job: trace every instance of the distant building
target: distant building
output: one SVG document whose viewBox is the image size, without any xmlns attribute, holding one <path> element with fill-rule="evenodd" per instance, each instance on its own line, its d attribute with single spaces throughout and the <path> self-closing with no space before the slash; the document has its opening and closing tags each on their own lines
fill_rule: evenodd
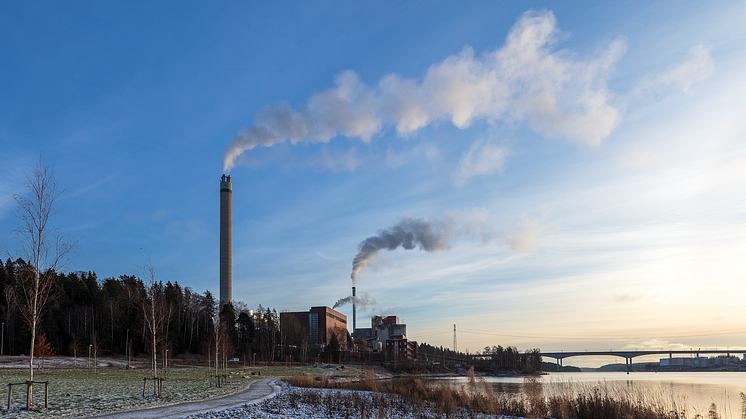
<svg viewBox="0 0 746 419">
<path fill-rule="evenodd" d="M 280 312 L 280 324 L 290 322 L 290 317 L 299 324 L 308 334 L 308 342 L 312 344 L 325 345 L 330 343 L 332 333 L 336 334 L 338 340 L 343 348 L 347 348 L 347 336 L 348 336 L 346 316 L 326 306 L 312 307 L 309 311 L 299 312 Z"/>
<path fill-rule="evenodd" d="M 662 358 L 661 357 L 659 366 L 683 366 L 684 364 L 684 358 L 680 357 L 670 357 L 666 358 Z"/>
<path fill-rule="evenodd" d="M 361 350 L 365 352 L 381 353 L 385 351 L 386 356 L 392 359 L 403 360 L 415 360 L 417 357 L 417 342 L 407 339 L 406 324 L 400 324 L 398 316 L 374 316 L 371 320 L 371 328 L 360 328 L 356 329 L 353 339 Z"/>
<path fill-rule="evenodd" d="M 705 368 L 720 366 L 727 366 L 739 363 L 739 359 L 734 356 L 719 356 L 710 358 L 697 356 L 699 357 L 675 357 L 661 358 L 659 364 L 661 366 L 671 367 L 680 366 L 684 367 Z"/>
</svg>

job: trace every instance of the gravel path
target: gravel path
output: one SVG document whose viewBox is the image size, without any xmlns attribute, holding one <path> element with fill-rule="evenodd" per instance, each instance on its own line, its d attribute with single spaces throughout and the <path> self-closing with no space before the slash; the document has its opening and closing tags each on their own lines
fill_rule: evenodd
<svg viewBox="0 0 746 419">
<path fill-rule="evenodd" d="M 249 405 L 261 402 L 279 394 L 281 388 L 272 379 L 253 381 L 248 388 L 229 395 L 210 399 L 156 407 L 147 409 L 122 411 L 90 417 L 98 419 L 126 419 L 130 418 L 145 419 L 172 419 L 201 414 L 210 411 L 217 411 L 239 406 Z"/>
</svg>

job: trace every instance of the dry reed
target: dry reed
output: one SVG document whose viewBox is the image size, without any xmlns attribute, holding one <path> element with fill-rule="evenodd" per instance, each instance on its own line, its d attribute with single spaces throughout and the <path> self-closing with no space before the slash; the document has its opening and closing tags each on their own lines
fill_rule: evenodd
<svg viewBox="0 0 746 419">
<path fill-rule="evenodd" d="M 466 386 L 455 386 L 447 382 L 434 384 L 413 376 L 402 377 L 396 380 L 380 381 L 373 371 L 368 371 L 353 381 L 343 381 L 331 380 L 326 377 L 296 376 L 285 380 L 292 386 L 306 388 L 324 388 L 373 392 L 372 397 L 361 397 L 359 393 L 353 392 L 331 396 L 319 396 L 317 392 L 298 390 L 292 393 L 291 403 L 301 402 L 317 406 L 331 413 L 342 413 L 346 417 L 387 418 L 387 412 L 402 412 L 424 418 L 433 413 L 443 417 L 473 417 L 477 414 L 516 416 L 529 418 L 582 419 L 695 419 L 699 418 L 720 419 L 717 408 L 713 403 L 705 416 L 696 413 L 689 415 L 685 397 L 677 398 L 664 390 L 638 389 L 628 389 L 605 382 L 592 384 L 580 383 L 557 383 L 545 394 L 537 377 L 527 376 L 524 380 L 524 392 L 520 395 L 495 394 L 488 382 L 469 369 Z M 746 419 L 746 395 L 741 394 L 743 410 L 742 418 Z"/>
</svg>

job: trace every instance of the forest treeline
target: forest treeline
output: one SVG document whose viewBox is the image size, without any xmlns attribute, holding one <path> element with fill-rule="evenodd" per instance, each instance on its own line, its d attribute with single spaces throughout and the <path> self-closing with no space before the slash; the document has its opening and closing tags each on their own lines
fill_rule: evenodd
<svg viewBox="0 0 746 419">
<path fill-rule="evenodd" d="M 143 280 L 133 275 L 122 275 L 117 278 L 98 278 L 95 272 L 76 271 L 66 274 L 55 274 L 52 289 L 44 309 L 38 332 L 39 336 L 43 335 L 57 355 L 85 354 L 90 345 L 95 345 L 99 355 L 126 355 L 129 341 L 132 356 L 152 352 L 150 343 L 151 337 L 144 316 L 143 304 L 148 298 Z M 221 350 L 231 351 L 230 355 L 254 353 L 258 361 L 271 356 L 274 345 L 279 342 L 279 317 L 276 310 L 260 307 L 251 317 L 245 303 L 237 302 L 223 308 L 224 312 L 217 316 L 218 302 L 210 291 L 199 292 L 171 281 L 154 283 L 154 294 L 159 302 L 159 316 L 165 317 L 158 341 L 158 351 L 168 349 L 171 355 L 186 353 L 199 354 L 210 354 L 210 349 L 215 340 L 216 321 L 222 320 L 226 327 L 221 329 L 227 343 L 221 341 Z M 20 281 L 33 269 L 20 258 L 14 261 L 9 258 L 4 264 L 0 261 L 0 307 L 2 311 L 4 355 L 29 354 L 30 329 L 15 301 L 24 290 Z M 254 316 L 262 321 L 254 322 Z"/>
<path fill-rule="evenodd" d="M 99 355 L 152 355 L 152 335 L 148 326 L 149 302 L 156 299 L 158 323 L 157 349 L 159 358 L 168 350 L 171 357 L 182 354 L 190 354 L 213 360 L 218 352 L 222 359 L 239 357 L 246 362 L 286 361 L 314 362 L 328 358 L 323 348 L 308 343 L 308 327 L 297 323 L 294 316 L 288 316 L 282 324 L 277 310 L 260 306 L 251 311 L 244 302 L 236 301 L 219 309 L 217 299 L 207 290 L 201 293 L 175 282 L 145 282 L 134 274 L 100 279 L 95 272 L 76 271 L 65 274 L 56 274 L 39 325 L 38 334 L 56 355 L 85 356 L 90 346 Z M 15 302 L 23 291 L 22 279 L 31 277 L 32 267 L 21 259 L 0 262 L 0 313 L 2 321 L 3 353 L 7 355 L 29 354 L 30 330 L 22 309 Z M 456 359 L 485 370 L 512 370 L 533 372 L 541 369 L 541 354 L 536 348 L 522 353 L 515 347 L 489 346 L 482 353 L 472 354 L 456 353 L 447 348 L 435 347 L 423 342 L 418 345 L 419 359 L 427 363 L 451 363 Z M 353 345 L 348 331 L 339 331 L 338 339 L 347 349 Z"/>
<path fill-rule="evenodd" d="M 428 362 L 443 363 L 460 363 L 464 365 L 474 366 L 478 371 L 518 371 L 524 373 L 534 373 L 542 370 L 542 358 L 540 350 L 536 348 L 522 352 L 513 346 L 504 347 L 500 345 L 494 346 L 486 346 L 483 351 L 474 353 L 455 352 L 448 348 L 432 346 L 426 343 L 420 343 L 418 347 L 418 354 Z"/>
</svg>

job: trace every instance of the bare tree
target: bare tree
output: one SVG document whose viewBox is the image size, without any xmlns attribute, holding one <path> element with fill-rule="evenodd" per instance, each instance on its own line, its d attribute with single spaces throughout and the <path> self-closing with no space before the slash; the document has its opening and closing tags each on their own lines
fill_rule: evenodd
<svg viewBox="0 0 746 419">
<path fill-rule="evenodd" d="M 94 373 L 97 373 L 97 354 L 100 350 L 102 345 L 102 343 L 99 338 L 97 332 L 94 332 L 91 337 L 90 344 L 90 346 L 93 352 L 94 360 Z"/>
<path fill-rule="evenodd" d="M 78 341 L 77 337 L 74 336 L 70 342 L 68 346 L 68 350 L 73 353 L 74 357 L 74 361 L 73 368 L 75 371 L 77 368 L 77 353 L 80 349 L 80 344 Z"/>
<path fill-rule="evenodd" d="M 171 311 L 164 297 L 162 284 L 156 280 L 155 271 L 149 256 L 146 251 L 145 256 L 145 263 L 141 268 L 144 278 L 144 282 L 146 294 L 142 301 L 142 305 L 145 323 L 147 329 L 150 335 L 152 343 L 152 353 L 153 379 L 157 378 L 157 356 L 158 344 L 161 340 L 165 340 L 165 329 L 170 319 Z"/>
<path fill-rule="evenodd" d="M 20 293 L 16 301 L 23 317 L 29 325 L 31 333 L 29 364 L 29 386 L 32 386 L 34 375 L 34 350 L 37 331 L 41 315 L 48 301 L 57 271 L 61 270 L 77 253 L 79 239 L 63 233 L 58 227 L 52 226 L 53 218 L 61 209 L 57 201 L 65 193 L 58 185 L 52 168 L 43 164 L 40 157 L 39 163 L 29 172 L 25 172 L 24 193 L 12 195 L 16 203 L 15 213 L 21 221 L 21 225 L 14 230 L 16 237 L 16 252 L 27 262 L 27 268 L 22 270 L 19 283 Z M 27 390 L 27 408 L 32 407 L 32 388 Z"/>
</svg>

